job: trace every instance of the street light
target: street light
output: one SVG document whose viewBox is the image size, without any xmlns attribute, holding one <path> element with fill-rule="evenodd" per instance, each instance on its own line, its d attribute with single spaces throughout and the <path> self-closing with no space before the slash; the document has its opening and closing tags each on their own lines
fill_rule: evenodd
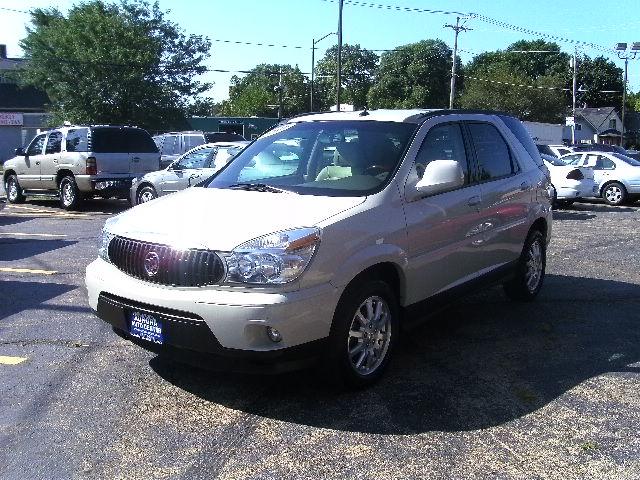
<svg viewBox="0 0 640 480">
<path fill-rule="evenodd" d="M 311 79 L 311 83 L 310 106 L 310 112 L 314 112 L 314 89 L 315 67 L 315 50 L 318 43 L 331 35 L 336 35 L 336 32 L 330 32 L 317 40 L 313 39 L 312 42 L 312 56 Z"/>
<path fill-rule="evenodd" d="M 624 59 L 625 62 L 623 94 L 622 109 L 621 145 L 624 149 L 625 143 L 625 123 L 624 125 L 626 106 L 626 90 L 628 79 L 628 60 L 632 60 L 636 58 L 636 56 L 640 50 L 640 42 L 633 42 L 627 54 L 628 43 L 617 43 L 615 48 L 620 59 Z"/>
</svg>

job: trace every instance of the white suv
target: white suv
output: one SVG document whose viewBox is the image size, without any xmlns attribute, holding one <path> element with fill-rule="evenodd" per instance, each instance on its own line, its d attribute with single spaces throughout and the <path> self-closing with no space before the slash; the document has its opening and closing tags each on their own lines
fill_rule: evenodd
<svg viewBox="0 0 640 480">
<path fill-rule="evenodd" d="M 401 329 L 416 319 L 404 314 L 409 306 L 439 304 L 474 286 L 500 282 L 511 299 L 532 300 L 541 288 L 545 272 L 545 251 L 552 231 L 548 173 L 528 133 L 516 118 L 489 112 L 426 110 L 394 111 L 383 110 L 309 115 L 292 119 L 264 134 L 211 179 L 207 188 L 193 188 L 136 207 L 108 220 L 102 233 L 98 258 L 87 267 L 86 280 L 91 308 L 120 333 L 147 348 L 184 358 L 189 354 L 212 354 L 218 363 L 231 358 L 231 368 L 238 369 L 246 359 L 251 367 L 290 368 L 321 357 L 342 380 L 358 387 L 377 380 L 388 363 Z"/>
</svg>

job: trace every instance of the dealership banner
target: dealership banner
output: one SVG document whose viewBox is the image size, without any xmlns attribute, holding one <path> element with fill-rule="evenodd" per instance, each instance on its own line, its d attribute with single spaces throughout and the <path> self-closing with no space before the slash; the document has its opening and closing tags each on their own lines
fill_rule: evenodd
<svg viewBox="0 0 640 480">
<path fill-rule="evenodd" d="M 8 113 L 0 112 L 0 126 L 23 126 L 23 113 Z"/>
</svg>

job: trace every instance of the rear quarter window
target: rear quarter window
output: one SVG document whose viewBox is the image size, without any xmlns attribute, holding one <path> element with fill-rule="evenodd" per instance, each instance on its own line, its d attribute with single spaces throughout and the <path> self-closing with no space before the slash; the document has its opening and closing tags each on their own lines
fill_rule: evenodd
<svg viewBox="0 0 640 480">
<path fill-rule="evenodd" d="M 88 152 L 88 128 L 81 128 L 79 129 L 72 129 L 67 131 L 66 140 L 65 144 L 67 152 Z"/>
<path fill-rule="evenodd" d="M 500 118 L 516 137 L 538 166 L 543 166 L 543 161 L 535 144 L 531 136 L 524 126 L 521 121 L 514 117 L 499 115 Z M 555 156 L 552 151 L 551 155 Z"/>
</svg>

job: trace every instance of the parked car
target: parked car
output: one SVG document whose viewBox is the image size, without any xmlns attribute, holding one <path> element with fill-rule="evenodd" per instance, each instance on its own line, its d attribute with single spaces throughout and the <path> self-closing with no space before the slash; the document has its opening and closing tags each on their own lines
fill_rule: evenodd
<svg viewBox="0 0 640 480">
<path fill-rule="evenodd" d="M 158 171 L 149 173 L 133 180 L 130 192 L 130 200 L 133 205 L 147 202 L 161 196 L 178 191 L 197 184 L 207 179 L 224 166 L 234 156 L 251 142 L 245 141 L 240 142 L 225 142 L 204 144 L 190 150 L 166 168 Z"/>
<path fill-rule="evenodd" d="M 62 208 L 69 210 L 78 208 L 83 199 L 92 197 L 111 198 L 127 198 L 133 178 L 158 169 L 160 159 L 158 150 L 151 137 L 145 130 L 136 127 L 122 126 L 79 126 L 60 127 L 37 135 L 25 150 L 17 148 L 15 157 L 5 162 L 3 177 L 9 203 L 23 202 L 26 196 L 40 196 L 59 197 Z"/>
<path fill-rule="evenodd" d="M 597 186 L 594 181 L 594 174 L 592 168 L 588 167 L 577 167 L 573 165 L 568 165 L 562 160 L 546 154 L 540 154 L 550 172 L 551 178 L 552 197 L 553 205 L 557 207 L 569 206 L 576 200 L 583 197 L 593 197 L 597 192 Z"/>
<path fill-rule="evenodd" d="M 558 158 L 573 151 L 572 147 L 570 147 L 563 145 L 556 145 L 536 144 L 537 149 L 540 153 Z"/>
<path fill-rule="evenodd" d="M 354 386 L 365 386 L 378 379 L 389 362 L 401 330 L 420 318 L 400 313 L 421 305 L 433 309 L 480 285 L 502 283 L 509 298 L 526 301 L 534 299 L 542 287 L 552 223 L 548 173 L 529 134 L 518 119 L 506 115 L 459 110 L 382 110 L 316 114 L 294 118 L 271 130 L 247 147 L 209 181 L 206 188 L 192 188 L 136 207 L 107 220 L 100 238 L 99 257 L 86 268 L 86 283 L 91 308 L 122 335 L 151 350 L 183 356 L 199 355 L 232 369 L 247 367 L 277 371 L 298 367 L 321 357 L 332 376 Z M 277 164 L 249 182 L 241 181 L 265 152 Z M 290 152 L 279 157 L 272 153 L 284 151 L 297 147 L 295 163 Z"/>
<path fill-rule="evenodd" d="M 634 150 L 627 150 L 626 152 L 626 156 L 640 161 L 640 151 Z"/>
<path fill-rule="evenodd" d="M 170 132 L 159 135 L 155 135 L 153 139 L 157 146 L 161 154 L 160 169 L 164 169 L 176 160 L 183 154 L 196 146 L 201 145 L 207 142 L 202 131 L 183 131 L 181 132 Z"/>
<path fill-rule="evenodd" d="M 581 166 L 593 166 L 594 178 L 598 188 L 594 197 L 602 197 L 609 205 L 621 205 L 627 202 L 634 202 L 640 195 L 640 161 L 631 158 L 616 152 L 604 152 L 597 151 L 565 155 L 561 159 L 570 165 Z"/>
</svg>

